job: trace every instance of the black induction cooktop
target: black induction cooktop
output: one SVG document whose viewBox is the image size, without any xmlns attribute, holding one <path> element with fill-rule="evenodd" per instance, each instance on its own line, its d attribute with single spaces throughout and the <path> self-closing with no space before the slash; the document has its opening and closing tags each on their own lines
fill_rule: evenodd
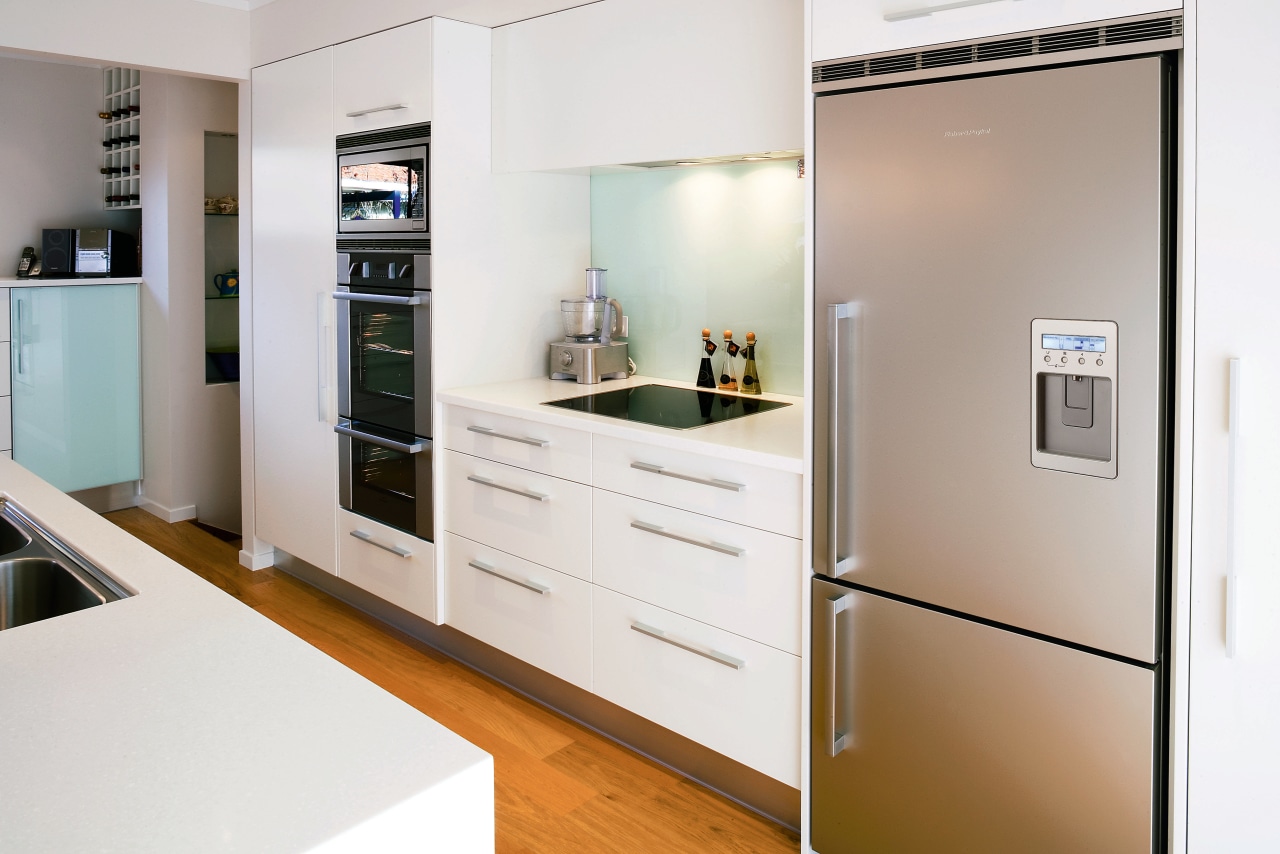
<svg viewBox="0 0 1280 854">
<path fill-rule="evenodd" d="M 545 405 L 676 429 L 689 429 L 791 405 L 786 403 L 700 389 L 684 388 L 654 384 L 605 391 L 583 396 L 544 402 Z"/>
</svg>

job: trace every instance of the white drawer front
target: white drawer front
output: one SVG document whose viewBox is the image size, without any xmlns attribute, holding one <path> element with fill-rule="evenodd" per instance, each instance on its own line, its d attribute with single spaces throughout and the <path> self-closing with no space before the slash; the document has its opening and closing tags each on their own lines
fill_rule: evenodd
<svg viewBox="0 0 1280 854">
<path fill-rule="evenodd" d="M 801 511 L 802 481 L 798 474 L 625 440 L 596 436 L 593 443 L 593 482 L 595 486 L 794 537 L 801 537 Z"/>
<path fill-rule="evenodd" d="M 592 435 L 586 432 L 457 406 L 445 406 L 443 444 L 447 448 L 491 460 L 583 483 L 590 483 Z"/>
<path fill-rule="evenodd" d="M 10 307 L 9 288 L 0 288 L 0 341 L 7 342 L 11 340 Z"/>
<path fill-rule="evenodd" d="M 596 586 L 593 591 L 595 693 L 610 701 L 791 786 L 799 788 L 801 663 L 799 658 Z"/>
<path fill-rule="evenodd" d="M 438 623 L 436 574 L 434 567 L 434 544 L 345 510 L 339 510 L 339 577 L 385 600 L 434 623 Z"/>
<path fill-rule="evenodd" d="M 0 395 L 7 397 L 11 394 L 11 350 L 9 346 L 0 347 Z"/>
<path fill-rule="evenodd" d="M 12 451 L 12 410 L 11 406 L 12 400 L 10 396 L 0 397 L 0 449 Z M 13 458 L 10 452 L 9 458 Z"/>
<path fill-rule="evenodd" d="M 463 632 L 585 690 L 591 691 L 591 584 L 450 533 L 446 534 L 443 541 L 446 603 L 445 622 Z"/>
<path fill-rule="evenodd" d="M 444 522 L 446 530 L 508 553 L 586 580 L 590 580 L 590 538 L 591 488 L 582 484 L 481 459 L 454 451 L 443 452 L 444 476 Z"/>
<path fill-rule="evenodd" d="M 803 587 L 800 540 L 601 490 L 596 490 L 593 497 L 593 579 L 594 583 L 797 655 L 801 654 L 801 594 Z"/>
</svg>

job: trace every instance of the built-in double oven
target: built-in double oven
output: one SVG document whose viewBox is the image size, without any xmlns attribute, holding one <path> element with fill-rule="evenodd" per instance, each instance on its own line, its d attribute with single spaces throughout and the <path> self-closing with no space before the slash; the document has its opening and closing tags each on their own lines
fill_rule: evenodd
<svg viewBox="0 0 1280 854">
<path fill-rule="evenodd" d="M 433 540 L 431 332 L 431 264 L 429 222 L 429 123 L 341 136 L 336 139 L 337 190 L 337 272 L 336 283 L 339 420 L 334 429 L 340 436 L 339 502 L 343 508 L 428 540 Z"/>
</svg>

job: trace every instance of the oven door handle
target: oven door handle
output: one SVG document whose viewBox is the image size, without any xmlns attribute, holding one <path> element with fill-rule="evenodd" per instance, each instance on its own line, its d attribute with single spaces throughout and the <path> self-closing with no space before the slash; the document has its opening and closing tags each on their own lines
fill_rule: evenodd
<svg viewBox="0 0 1280 854">
<path fill-rule="evenodd" d="M 425 450 L 427 445 L 426 440 L 419 440 L 412 443 L 404 443 L 360 431 L 353 428 L 348 421 L 343 421 L 334 426 L 334 432 L 343 435 L 378 446 L 408 454 L 416 454 Z"/>
<path fill-rule="evenodd" d="M 344 292 L 333 292 L 332 297 L 336 300 L 356 301 L 399 305 L 414 306 L 422 304 L 423 299 L 421 296 L 405 297 L 386 295 L 364 294 Z"/>
</svg>

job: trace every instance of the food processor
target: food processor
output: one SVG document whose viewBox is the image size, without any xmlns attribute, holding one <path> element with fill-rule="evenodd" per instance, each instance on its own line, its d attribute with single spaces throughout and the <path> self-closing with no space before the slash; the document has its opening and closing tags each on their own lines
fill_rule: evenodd
<svg viewBox="0 0 1280 854">
<path fill-rule="evenodd" d="M 555 379 L 572 379 L 579 383 L 597 383 L 605 379 L 628 377 L 628 352 L 626 343 L 613 341 L 613 336 L 622 335 L 623 310 L 617 300 L 605 296 L 605 268 L 587 268 L 587 296 L 561 300 L 561 311 L 565 334 L 564 340 L 551 343 L 549 348 L 550 378 Z"/>
</svg>

